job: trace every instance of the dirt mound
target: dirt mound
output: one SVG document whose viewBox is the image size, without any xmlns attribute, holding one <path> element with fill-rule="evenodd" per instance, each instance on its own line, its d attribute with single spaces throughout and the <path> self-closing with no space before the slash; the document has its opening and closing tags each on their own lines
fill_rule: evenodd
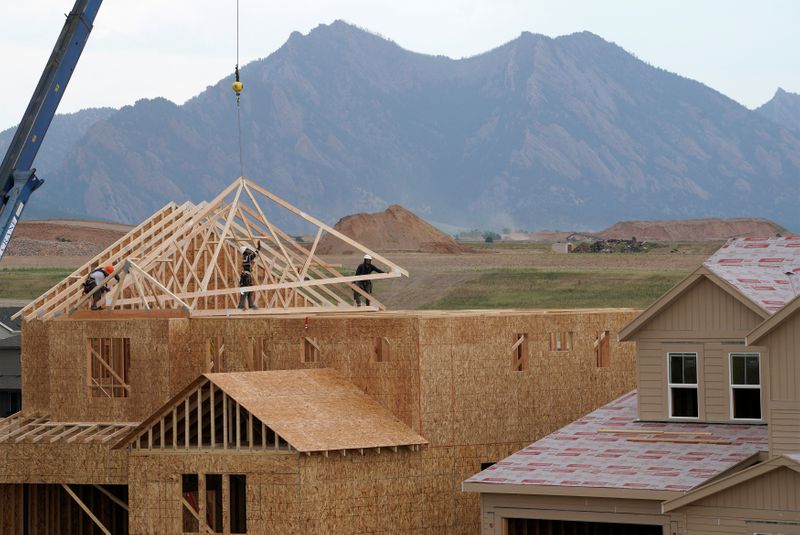
<svg viewBox="0 0 800 535">
<path fill-rule="evenodd" d="M 729 219 L 708 218 L 704 219 L 651 221 L 629 221 L 619 222 L 598 234 L 605 239 L 629 239 L 633 237 L 640 241 L 674 241 L 695 242 L 725 240 L 734 237 L 774 236 L 778 234 L 785 235 L 788 231 L 770 220 L 758 218 L 735 218 Z"/>
<path fill-rule="evenodd" d="M 371 249 L 384 252 L 399 251 L 427 252 L 445 254 L 455 254 L 468 251 L 452 238 L 399 205 L 392 205 L 385 211 L 371 214 L 361 213 L 344 217 L 335 225 L 335 229 Z M 321 240 L 318 250 L 318 254 L 353 254 L 357 250 L 333 236 L 327 235 Z"/>
<path fill-rule="evenodd" d="M 116 241 L 130 230 L 131 226 L 111 223 L 75 220 L 32 220 L 19 222 L 6 252 L 7 256 L 94 256 Z"/>
</svg>

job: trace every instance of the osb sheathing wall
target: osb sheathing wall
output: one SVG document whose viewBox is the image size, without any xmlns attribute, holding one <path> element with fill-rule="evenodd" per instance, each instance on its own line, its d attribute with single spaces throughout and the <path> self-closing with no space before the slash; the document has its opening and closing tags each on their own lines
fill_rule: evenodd
<svg viewBox="0 0 800 535">
<path fill-rule="evenodd" d="M 36 484 L 47 483 L 88 484 L 126 484 L 128 476 L 128 453 L 124 450 L 111 450 L 108 445 L 67 443 L 39 444 L 19 443 L 21 444 L 1 444 L 0 449 L 0 483 L 31 483 Z"/>
<path fill-rule="evenodd" d="M 162 454 L 144 455 L 136 453 L 130 455 L 129 502 L 129 525 L 131 534 L 182 534 L 181 474 L 245 474 L 247 499 L 247 534 L 269 533 L 274 534 L 298 533 L 298 498 L 300 494 L 300 468 L 297 454 L 234 453 L 228 454 Z"/>
<path fill-rule="evenodd" d="M 27 322 L 24 331 L 32 343 L 24 343 L 23 374 L 26 410 L 47 409 L 53 419 L 138 421 L 148 416 L 199 374 L 210 371 L 208 339 L 221 336 L 225 347 L 221 366 L 225 372 L 253 369 L 252 337 L 262 337 L 265 350 L 263 369 L 335 368 L 431 443 L 421 453 L 381 454 L 381 463 L 399 462 L 401 477 L 387 484 L 409 495 L 393 505 L 377 491 L 384 488 L 348 468 L 358 461 L 357 457 L 304 457 L 307 480 L 321 470 L 332 477 L 330 487 L 349 492 L 352 484 L 362 519 L 338 508 L 344 503 L 304 500 L 306 511 L 318 506 L 328 512 L 297 516 L 293 525 L 331 522 L 321 528 L 382 521 L 381 512 L 394 506 L 402 525 L 422 524 L 415 529 L 430 533 L 477 533 L 479 521 L 478 495 L 460 493 L 460 482 L 480 470 L 481 463 L 495 462 L 635 387 L 636 367 L 633 343 L 616 343 L 616 333 L 637 314 L 631 310 L 600 311 L 538 312 L 392 313 L 360 315 L 223 319 L 219 318 Z M 163 501 L 174 495 L 180 472 L 241 473 L 265 482 L 247 496 L 255 512 L 271 506 L 267 500 L 289 500 L 286 487 L 269 487 L 277 473 L 285 483 L 286 466 L 265 469 L 245 456 L 234 456 L 225 467 L 181 464 L 202 461 L 194 456 L 153 455 L 154 468 L 135 455 L 130 465 L 131 523 L 146 534 L 155 517 L 180 513 Z M 131 398 L 88 398 L 86 386 L 86 337 L 131 337 Z M 528 370 L 513 371 L 511 349 L 518 334 L 528 334 Z M 597 368 L 594 344 L 599 332 L 610 331 L 612 359 L 608 368 Z M 572 332 L 573 348 L 567 351 L 550 351 L 550 333 Z M 320 348 L 319 362 L 301 362 L 302 338 L 312 338 Z M 385 362 L 375 362 L 373 351 L 377 337 L 389 339 L 390 355 Z M 291 492 L 314 493 L 313 486 L 302 485 Z M 67 380 L 51 366 L 51 361 L 66 370 Z M 56 404 L 36 389 L 37 383 L 49 392 Z M 159 480 L 161 473 L 171 473 L 175 480 Z M 47 380 L 40 382 L 35 378 L 44 371 Z M 416 473 L 415 462 L 426 468 Z M 216 456 L 207 456 L 211 462 L 220 463 Z M 159 515 L 144 510 L 160 509 Z M 266 491 L 282 494 L 267 497 Z"/>
</svg>

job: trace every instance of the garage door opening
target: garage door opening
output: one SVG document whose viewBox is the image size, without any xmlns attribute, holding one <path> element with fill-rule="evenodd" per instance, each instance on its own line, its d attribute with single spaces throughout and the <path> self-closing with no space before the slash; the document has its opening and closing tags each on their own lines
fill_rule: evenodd
<svg viewBox="0 0 800 535">
<path fill-rule="evenodd" d="M 552 520 L 530 519 L 507 519 L 507 535 L 663 535 L 663 530 L 661 526 L 630 524 Z"/>
</svg>

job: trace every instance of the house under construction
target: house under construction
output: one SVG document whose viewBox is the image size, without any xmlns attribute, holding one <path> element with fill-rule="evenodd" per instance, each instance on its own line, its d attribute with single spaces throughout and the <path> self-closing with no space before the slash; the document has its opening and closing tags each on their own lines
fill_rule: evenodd
<svg viewBox="0 0 800 535">
<path fill-rule="evenodd" d="M 482 534 L 654 534 L 663 535 L 725 534 L 753 535 L 800 534 L 800 338 L 800 282 L 800 237 L 733 239 L 621 331 L 619 340 L 636 342 L 639 388 L 510 456 L 464 481 L 463 490 L 481 495 Z"/>
<path fill-rule="evenodd" d="M 480 521 L 478 495 L 460 492 L 462 480 L 633 388 L 637 374 L 632 344 L 617 341 L 617 333 L 637 315 L 633 310 L 388 312 L 371 295 L 372 307 L 353 307 L 352 292 L 364 292 L 355 282 L 408 275 L 399 267 L 242 177 L 210 203 L 168 205 L 22 311 L 22 411 L 0 421 L 0 533 L 171 533 L 475 533 Z M 314 253 L 326 233 L 374 257 L 386 272 L 362 276 L 345 275 Z M 118 267 L 119 282 L 110 278 L 103 311 L 88 311 L 90 296 L 81 294 L 81 283 L 92 268 L 108 264 Z M 278 209 L 317 229 L 313 243 L 299 244 L 274 224 Z M 239 246 L 264 244 L 255 262 L 253 286 L 239 288 Z M 236 306 L 241 291 L 253 291 L 258 310 L 240 310 Z"/>
</svg>

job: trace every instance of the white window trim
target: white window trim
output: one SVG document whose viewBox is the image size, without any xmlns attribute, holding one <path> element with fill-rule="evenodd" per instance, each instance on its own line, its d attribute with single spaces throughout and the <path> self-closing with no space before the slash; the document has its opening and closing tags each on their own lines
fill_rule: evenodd
<svg viewBox="0 0 800 535">
<path fill-rule="evenodd" d="M 752 352 L 741 351 L 737 352 L 728 352 L 728 362 L 729 372 L 728 376 L 730 417 L 732 421 L 741 422 L 763 422 L 764 412 L 761 398 L 762 392 L 762 361 L 760 352 Z M 734 385 L 732 381 L 732 359 L 733 355 L 757 355 L 759 363 L 759 385 Z M 761 418 L 756 419 L 748 418 L 734 418 L 734 409 L 733 392 L 734 388 L 739 389 L 759 389 L 759 403 Z"/>
<path fill-rule="evenodd" d="M 700 378 L 701 374 L 700 369 L 700 357 L 698 351 L 672 351 L 667 353 L 667 370 L 668 410 L 669 419 L 684 421 L 696 421 L 700 420 L 701 408 L 701 401 L 699 389 Z M 676 354 L 687 355 L 694 355 L 696 359 L 697 373 L 697 383 L 693 384 L 689 383 L 673 383 L 670 381 L 671 377 L 671 371 L 670 367 L 671 363 L 671 355 L 678 355 Z M 698 416 L 694 417 L 680 416 L 673 416 L 672 411 L 672 390 L 674 387 L 681 388 L 694 388 L 697 392 L 697 398 Z"/>
</svg>

